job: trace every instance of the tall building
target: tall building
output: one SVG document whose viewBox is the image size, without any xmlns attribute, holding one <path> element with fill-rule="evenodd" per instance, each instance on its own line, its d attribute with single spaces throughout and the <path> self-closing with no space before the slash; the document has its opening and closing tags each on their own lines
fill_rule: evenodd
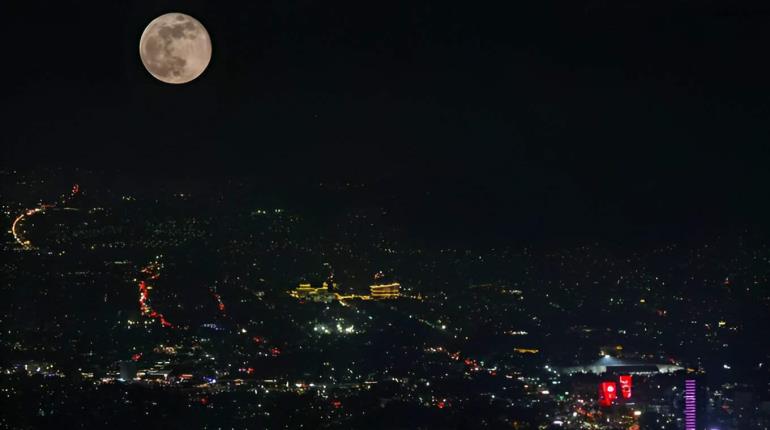
<svg viewBox="0 0 770 430">
<path fill-rule="evenodd" d="M 400 283 L 394 283 L 378 285 L 370 285 L 370 294 L 371 298 L 376 300 L 385 299 L 394 299 L 400 297 Z"/>
<path fill-rule="evenodd" d="M 696 430 L 696 411 L 697 407 L 696 398 L 696 381 L 692 379 L 686 379 L 685 383 L 684 402 L 685 430 Z"/>
</svg>

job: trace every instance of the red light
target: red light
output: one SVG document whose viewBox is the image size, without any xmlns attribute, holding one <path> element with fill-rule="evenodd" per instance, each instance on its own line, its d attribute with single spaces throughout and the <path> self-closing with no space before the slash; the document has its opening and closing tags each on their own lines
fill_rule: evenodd
<svg viewBox="0 0 770 430">
<path fill-rule="evenodd" d="M 616 382 L 603 382 L 600 384 L 599 399 L 599 404 L 606 407 L 611 405 L 615 401 L 617 397 L 616 386 Z"/>
<path fill-rule="evenodd" d="M 148 316 L 153 319 L 158 319 L 163 327 L 173 328 L 173 325 L 166 320 L 163 315 L 157 312 L 150 307 L 147 303 L 149 296 L 149 287 L 144 281 L 140 281 L 138 285 L 140 293 L 139 301 L 140 309 L 141 313 Z M 141 270 L 144 272 L 147 268 Z"/>
<path fill-rule="evenodd" d="M 332 402 L 332 406 L 336 409 L 337 409 L 341 407 L 341 401 L 337 400 L 333 400 Z"/>
<path fill-rule="evenodd" d="M 139 360 L 142 356 L 142 353 L 137 353 L 132 355 L 131 360 L 135 362 Z"/>
<path fill-rule="evenodd" d="M 440 401 L 437 403 L 437 407 L 440 409 L 443 409 L 446 405 L 444 401 Z"/>
<path fill-rule="evenodd" d="M 211 291 L 212 296 L 213 296 L 217 303 L 217 307 L 220 312 L 224 314 L 225 308 L 225 306 L 219 294 L 213 291 Z"/>
<path fill-rule="evenodd" d="M 281 353 L 280 349 L 276 347 L 275 347 L 271 349 L 271 352 L 272 356 L 276 357 L 280 355 Z"/>
<path fill-rule="evenodd" d="M 620 386 L 621 390 L 621 394 L 624 399 L 630 399 L 632 390 L 632 375 L 620 375 L 619 378 Z"/>
</svg>

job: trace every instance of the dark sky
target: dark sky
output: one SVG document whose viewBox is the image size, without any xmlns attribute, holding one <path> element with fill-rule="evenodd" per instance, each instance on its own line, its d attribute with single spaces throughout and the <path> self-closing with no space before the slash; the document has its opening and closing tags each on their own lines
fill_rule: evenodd
<svg viewBox="0 0 770 430">
<path fill-rule="evenodd" d="M 657 232 L 727 231 L 767 227 L 770 180 L 770 4 L 763 2 L 574 0 L 561 2 L 387 1 L 377 2 L 292 0 L 225 2 L 191 1 L 116 1 L 4 2 L 0 8 L 4 44 L 0 100 L 4 165 L 22 170 L 42 166 L 73 166 L 174 177 L 240 175 L 281 185 L 282 181 L 353 180 L 377 185 L 378 192 L 402 197 L 418 211 L 420 223 L 430 223 L 431 208 L 447 214 L 455 231 L 474 223 L 486 235 L 516 236 L 523 231 L 537 231 L 536 236 L 648 235 Z M 138 40 L 147 22 L 170 10 L 188 13 L 206 25 L 215 46 L 211 65 L 199 79 L 185 86 L 168 86 L 152 79 L 138 58 Z"/>
</svg>

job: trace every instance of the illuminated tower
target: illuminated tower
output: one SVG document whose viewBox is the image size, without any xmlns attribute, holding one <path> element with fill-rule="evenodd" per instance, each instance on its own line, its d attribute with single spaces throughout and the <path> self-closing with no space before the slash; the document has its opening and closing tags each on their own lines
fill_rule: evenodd
<svg viewBox="0 0 770 430">
<path fill-rule="evenodd" d="M 685 381 L 685 387 L 684 398 L 685 406 L 684 410 L 685 420 L 685 430 L 696 430 L 696 380 L 689 379 Z"/>
</svg>

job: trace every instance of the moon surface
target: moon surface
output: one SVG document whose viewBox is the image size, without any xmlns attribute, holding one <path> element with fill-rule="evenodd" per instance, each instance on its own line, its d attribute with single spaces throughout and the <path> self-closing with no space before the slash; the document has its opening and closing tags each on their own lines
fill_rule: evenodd
<svg viewBox="0 0 770 430">
<path fill-rule="evenodd" d="M 200 22 L 191 16 L 181 13 L 168 13 L 158 17 L 149 23 L 140 38 L 139 51 L 142 62 L 149 73 L 160 81 L 172 84 L 181 84 L 189 82 L 200 76 L 209 64 L 212 53 L 212 46 L 209 34 Z"/>
</svg>

